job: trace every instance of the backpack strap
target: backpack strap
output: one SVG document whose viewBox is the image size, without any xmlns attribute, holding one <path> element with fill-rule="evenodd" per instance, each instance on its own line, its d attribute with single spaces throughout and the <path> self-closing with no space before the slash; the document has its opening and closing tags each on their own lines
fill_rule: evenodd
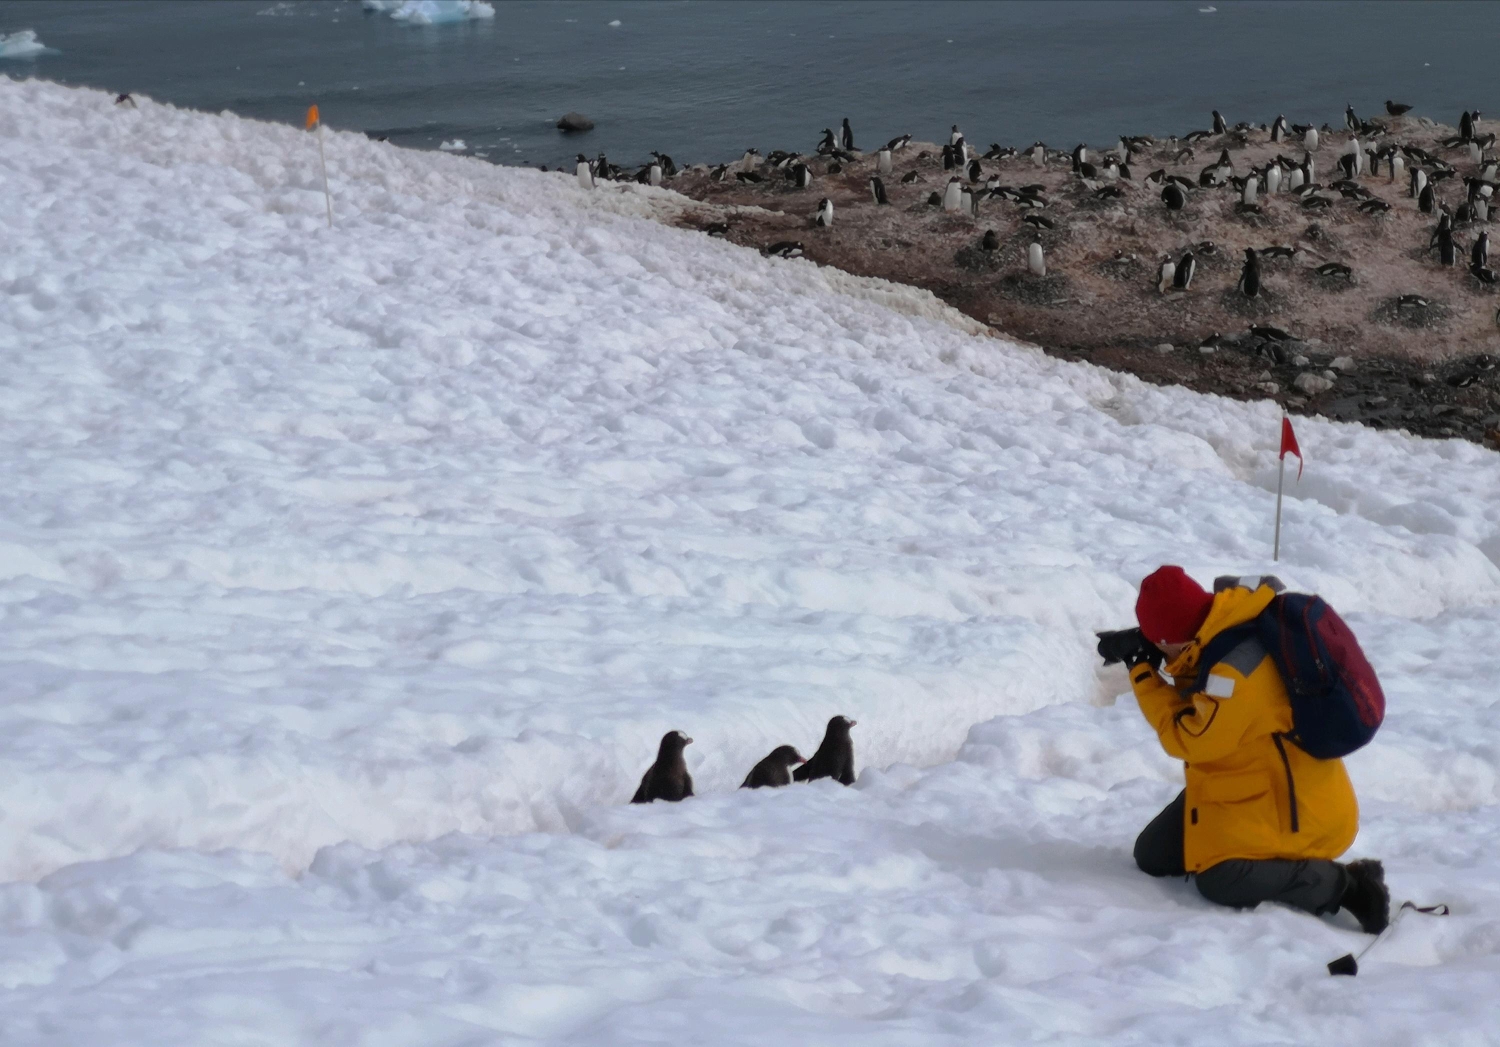
<svg viewBox="0 0 1500 1047">
<path fill-rule="evenodd" d="M 1256 621 L 1252 621 L 1224 630 L 1215 636 L 1203 647 L 1191 689 L 1195 692 L 1203 690 L 1210 672 L 1214 667 L 1227 659 L 1235 650 L 1248 641 L 1256 641 L 1258 647 L 1259 631 Z M 1257 665 L 1260 659 L 1256 658 Z"/>
</svg>

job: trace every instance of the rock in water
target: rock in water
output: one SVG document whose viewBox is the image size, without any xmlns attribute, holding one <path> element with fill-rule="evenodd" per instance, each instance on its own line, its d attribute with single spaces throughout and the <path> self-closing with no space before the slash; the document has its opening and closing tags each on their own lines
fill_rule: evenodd
<svg viewBox="0 0 1500 1047">
<path fill-rule="evenodd" d="M 594 122 L 582 114 L 575 111 L 570 111 L 559 119 L 556 124 L 557 128 L 566 132 L 578 132 L 591 130 L 595 126 Z"/>
</svg>

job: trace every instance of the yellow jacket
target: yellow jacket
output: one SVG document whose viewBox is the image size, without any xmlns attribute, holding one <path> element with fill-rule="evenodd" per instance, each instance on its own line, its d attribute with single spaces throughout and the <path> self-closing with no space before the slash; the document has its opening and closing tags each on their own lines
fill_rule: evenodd
<svg viewBox="0 0 1500 1047">
<path fill-rule="evenodd" d="M 1351 845 L 1358 830 L 1358 808 L 1351 783 L 1341 760 L 1317 760 L 1282 736 L 1292 730 L 1292 713 L 1285 686 L 1273 661 L 1256 639 L 1247 640 L 1213 667 L 1201 692 L 1189 693 L 1202 647 L 1219 632 L 1254 619 L 1276 596 L 1270 584 L 1252 589 L 1237 585 L 1216 593 L 1208 616 L 1191 644 L 1164 669 L 1183 687 L 1172 687 L 1148 664 L 1131 669 L 1132 686 L 1143 714 L 1156 730 L 1167 754 L 1186 761 L 1185 866 L 1196 873 L 1230 858 L 1337 858 Z"/>
</svg>

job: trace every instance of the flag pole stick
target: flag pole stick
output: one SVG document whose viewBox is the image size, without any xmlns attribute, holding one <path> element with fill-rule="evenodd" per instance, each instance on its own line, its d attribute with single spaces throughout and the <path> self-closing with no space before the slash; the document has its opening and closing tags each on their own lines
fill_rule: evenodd
<svg viewBox="0 0 1500 1047">
<path fill-rule="evenodd" d="M 1273 545 L 1273 562 L 1279 562 L 1279 542 L 1285 463 L 1285 456 L 1283 452 L 1279 459 L 1278 484 L 1277 493 L 1274 540 Z"/>
<path fill-rule="evenodd" d="M 320 158 L 320 163 L 325 192 L 325 201 L 327 205 L 328 227 L 333 228 L 333 217 L 326 165 L 326 158 L 324 150 L 323 133 L 321 119 L 319 119 L 317 129 Z"/>
</svg>

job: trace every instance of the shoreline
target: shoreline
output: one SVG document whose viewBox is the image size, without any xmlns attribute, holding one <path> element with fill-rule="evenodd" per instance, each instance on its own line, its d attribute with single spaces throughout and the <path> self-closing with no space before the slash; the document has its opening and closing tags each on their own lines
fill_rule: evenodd
<svg viewBox="0 0 1500 1047">
<path fill-rule="evenodd" d="M 1331 187 L 1350 133 L 1324 130 L 1311 160 L 1325 205 L 1311 210 L 1292 192 L 1258 193 L 1254 211 L 1240 207 L 1242 191 L 1232 186 L 1190 190 L 1184 210 L 1170 213 L 1146 176 L 1155 170 L 1196 181 L 1226 148 L 1240 177 L 1281 157 L 1300 162 L 1304 155 L 1302 135 L 1273 144 L 1264 129 L 1237 129 L 1192 145 L 1170 138 L 1141 143 L 1130 157 L 1132 179 L 1075 176 L 1068 155 L 1049 152 L 1045 167 L 1023 154 L 980 161 L 980 181 L 943 168 L 940 145 L 916 142 L 891 154 L 891 171 L 881 177 L 890 204 L 875 204 L 870 186 L 878 154 L 855 152 L 845 161 L 804 153 L 812 184 L 799 190 L 781 169 L 762 161 L 729 163 L 718 181 L 709 165 L 688 167 L 662 184 L 702 205 L 679 222 L 690 229 L 726 224 L 725 239 L 762 250 L 775 241 L 800 241 L 804 258 L 848 272 L 921 288 L 998 333 L 1032 343 L 1053 357 L 1089 362 L 1151 381 L 1243 399 L 1274 399 L 1287 410 L 1434 437 L 1459 437 L 1500 449 L 1500 294 L 1468 273 L 1468 247 L 1484 226 L 1457 227 L 1458 264 L 1448 269 L 1424 250 L 1442 205 L 1455 210 L 1465 201 L 1464 177 L 1480 173 L 1467 151 L 1442 147 L 1457 132 L 1425 119 L 1396 118 L 1364 147 L 1416 146 L 1457 171 L 1435 182 L 1434 214 L 1424 214 L 1382 160 L 1379 175 L 1358 177 L 1348 196 Z M 1024 210 L 1011 198 L 987 197 L 975 216 L 928 203 L 960 174 L 965 188 L 1040 186 L 1045 207 Z M 1195 251 L 1197 270 L 1190 289 L 1162 295 L 1155 286 L 1158 263 L 1207 242 L 1214 248 Z M 1263 293 L 1253 300 L 1235 291 L 1245 247 L 1290 247 L 1292 255 L 1262 261 Z M 1046 275 L 1029 272 L 1025 253 L 1032 242 L 1043 245 Z M 816 228 L 811 218 L 825 197 L 834 203 L 832 227 Z M 1329 262 L 1347 264 L 1351 277 L 1321 277 L 1315 266 Z M 1390 206 L 1384 213 L 1361 212 L 1357 192 Z M 1254 326 L 1286 332 L 1286 340 L 1253 335 Z M 1420 308 L 1398 304 L 1413 293 L 1429 304 Z M 1052 228 L 1024 223 L 1029 214 L 1045 216 Z M 753 172 L 760 181 L 738 181 L 738 171 Z M 992 229 L 994 249 L 986 250 L 981 239 Z"/>
</svg>

